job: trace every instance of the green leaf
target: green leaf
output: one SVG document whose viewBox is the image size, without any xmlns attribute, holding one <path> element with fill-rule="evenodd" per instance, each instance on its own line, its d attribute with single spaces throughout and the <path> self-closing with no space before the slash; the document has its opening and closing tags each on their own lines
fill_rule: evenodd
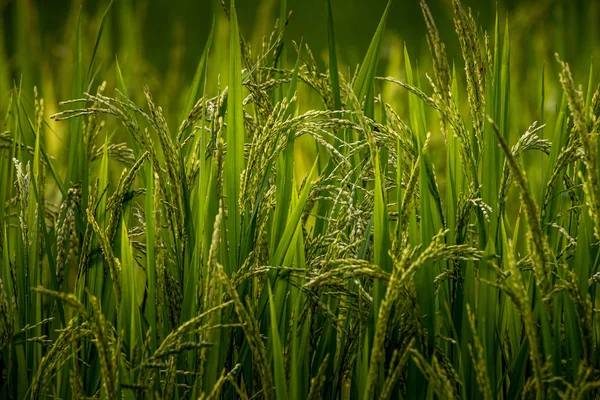
<svg viewBox="0 0 600 400">
<path fill-rule="evenodd" d="M 118 58 L 115 58 L 115 63 L 117 78 L 117 85 L 120 91 L 126 96 L 128 96 L 128 91 L 119 65 Z"/>
<path fill-rule="evenodd" d="M 421 153 L 427 137 L 427 133 L 424 104 L 415 94 L 409 92 L 409 109 L 411 126 L 414 134 L 414 138 L 420 157 L 419 179 L 420 201 L 420 227 L 419 231 L 420 243 L 423 247 L 427 246 L 435 235 L 443 226 L 440 220 L 440 213 L 436 206 L 436 197 L 439 198 L 431 169 L 431 163 L 428 152 Z M 428 352 L 432 352 L 435 346 L 437 328 L 436 319 L 432 316 L 436 315 L 436 299 L 430 295 L 434 289 L 434 281 L 437 269 L 432 262 L 428 262 L 420 270 L 415 273 L 415 283 L 421 312 L 424 316 L 424 325 L 428 332 Z M 405 46 L 405 66 L 407 83 L 412 86 L 418 87 L 418 79 L 414 77 L 409 55 Z M 409 231 L 409 236 L 414 237 L 414 233 Z"/>
<path fill-rule="evenodd" d="M 129 350 L 129 358 L 132 363 L 137 361 L 134 357 L 140 357 L 138 346 L 141 346 L 144 340 L 144 336 L 142 330 L 140 306 L 144 287 L 144 281 L 137 269 L 133 255 L 133 250 L 128 237 L 128 231 L 126 221 L 130 213 L 129 206 L 126 206 L 121 223 L 121 230 L 120 234 L 121 238 L 121 284 L 122 294 L 120 312 L 120 319 L 119 330 L 124 330 L 125 336 L 124 342 Z"/>
<path fill-rule="evenodd" d="M 364 58 L 353 86 L 353 90 L 360 103 L 364 96 L 370 96 L 374 78 L 376 74 L 381 46 L 386 24 L 389 8 L 391 4 L 391 0 L 389 0 Z"/>
<path fill-rule="evenodd" d="M 279 335 L 278 328 L 277 313 L 270 284 L 267 281 L 267 285 L 269 294 L 269 304 L 271 320 L 271 338 L 273 366 L 274 370 L 275 388 L 276 395 L 278 399 L 288 399 L 288 395 L 285 368 L 283 356 L 284 352 Z"/>
<path fill-rule="evenodd" d="M 382 270 L 391 273 L 393 267 L 389 252 L 391 247 L 389 231 L 389 226 L 387 204 L 387 198 L 384 185 L 385 179 L 385 175 L 381 173 L 379 152 L 376 150 L 374 159 L 375 173 L 373 230 L 374 261 Z M 376 318 L 378 314 L 380 304 L 385 294 L 385 287 L 384 283 L 379 281 L 374 282 L 373 297 L 373 316 Z"/>
<path fill-rule="evenodd" d="M 151 165 L 146 168 L 147 179 L 146 180 L 147 185 L 145 198 L 146 248 L 147 291 L 149 299 L 157 299 L 157 270 L 155 248 L 155 244 L 156 240 L 154 218 L 155 218 L 154 199 L 155 194 L 154 175 L 153 167 Z M 151 331 L 151 340 L 150 345 L 152 350 L 157 349 L 157 335 L 158 323 L 157 314 L 158 314 L 156 301 L 149 301 L 146 315 Z"/>
<path fill-rule="evenodd" d="M 284 230 L 287 219 L 290 211 L 292 186 L 294 181 L 294 157 L 295 129 L 289 129 L 287 133 L 287 139 L 285 149 L 279 157 L 277 161 L 277 169 L 276 184 L 277 190 L 276 195 L 277 200 L 274 218 L 273 231 L 272 237 L 274 243 L 279 240 L 280 236 Z M 292 77 L 286 98 L 288 102 L 295 96 L 297 88 L 298 77 L 298 73 L 301 57 L 301 51 L 299 51 L 293 72 Z M 288 106 L 286 113 L 289 119 L 293 117 L 297 109 L 297 101 Z M 302 48 L 302 40 L 299 47 Z"/>
<path fill-rule="evenodd" d="M 90 61 L 85 80 L 88 91 L 90 91 L 92 83 L 92 78 L 91 73 L 97 52 L 101 39 L 108 14 L 113 4 L 114 0 L 111 0 L 104 13 L 102 17 L 99 29 L 97 34 Z"/>
<path fill-rule="evenodd" d="M 292 241 L 293 236 L 300 222 L 301 216 L 311 188 L 313 179 L 315 177 L 318 165 L 318 157 L 314 163 L 306 179 L 306 181 L 298 200 L 294 207 L 291 211 L 284 231 L 278 244 L 274 255 L 272 259 L 272 265 L 276 266 L 281 265 Z"/>
<path fill-rule="evenodd" d="M 231 0 L 230 13 L 230 37 L 229 88 L 227 104 L 227 132 L 226 136 L 227 148 L 225 163 L 225 177 L 228 213 L 227 224 L 227 234 L 229 246 L 229 261 L 228 265 L 229 271 L 235 271 L 240 263 L 239 256 L 240 235 L 242 222 L 239 204 L 240 186 L 240 179 L 244 166 L 244 146 L 245 138 L 243 116 L 242 92 L 241 56 L 240 38 L 235 4 L 235 0 Z"/>
</svg>

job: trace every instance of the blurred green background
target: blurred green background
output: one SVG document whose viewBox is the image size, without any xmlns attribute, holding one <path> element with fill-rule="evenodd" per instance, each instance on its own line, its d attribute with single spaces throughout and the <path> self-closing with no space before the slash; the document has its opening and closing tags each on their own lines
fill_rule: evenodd
<svg viewBox="0 0 600 400">
<path fill-rule="evenodd" d="M 122 58 L 127 59 L 126 52 L 131 50 L 132 41 L 148 64 L 149 71 L 161 81 L 174 73 L 182 73 L 183 80 L 190 79 L 207 38 L 214 15 L 219 16 L 223 14 L 218 0 L 152 0 L 146 1 L 116 0 L 109 19 L 110 38 L 103 43 Z M 599 52 L 595 45 L 599 40 L 600 2 L 593 0 L 465 0 L 482 26 L 492 27 L 497 9 L 500 16 L 508 15 L 511 27 L 513 56 L 513 67 L 525 68 L 529 58 L 535 58 L 537 64 L 551 60 L 555 51 L 565 60 L 586 69 L 590 62 L 578 62 L 580 57 L 588 57 Z M 2 13 L 2 31 L 6 59 L 13 76 L 18 76 L 20 71 L 27 68 L 39 69 L 46 62 L 53 66 L 69 55 L 75 28 L 74 14 L 81 8 L 84 33 L 93 37 L 97 28 L 96 23 L 106 7 L 108 1 L 24 0 L 5 0 L 0 2 Z M 339 57 L 349 65 L 354 65 L 362 59 L 387 0 L 333 0 L 333 7 L 336 23 Z M 287 41 L 304 39 L 320 62 L 326 59 L 327 35 L 325 21 L 326 0 L 288 0 L 288 9 L 293 11 L 286 36 Z M 413 54 L 419 55 L 426 51 L 425 30 L 418 0 L 397 0 L 392 3 L 387 28 L 405 42 Z M 279 0 L 239 0 L 237 5 L 241 31 L 256 48 L 263 35 L 268 35 L 279 12 Z M 460 60 L 458 42 L 453 32 L 452 12 L 450 0 L 429 0 L 428 4 L 433 14 L 451 59 Z M 25 66 L 20 62 L 19 53 L 28 52 L 33 65 Z M 391 53 L 389 40 L 388 48 L 383 51 L 384 58 Z"/>
</svg>

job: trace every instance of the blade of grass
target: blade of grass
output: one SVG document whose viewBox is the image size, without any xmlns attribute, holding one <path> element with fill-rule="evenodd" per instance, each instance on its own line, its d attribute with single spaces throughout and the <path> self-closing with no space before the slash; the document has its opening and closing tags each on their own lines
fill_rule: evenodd
<svg viewBox="0 0 600 400">
<path fill-rule="evenodd" d="M 276 306 L 273 299 L 273 295 L 271 287 L 269 283 L 267 283 L 269 298 L 269 307 L 270 309 L 272 356 L 274 372 L 274 380 L 276 397 L 280 399 L 288 399 L 288 394 L 286 378 L 286 374 L 283 357 L 284 352 L 279 335 Z"/>
<path fill-rule="evenodd" d="M 277 200 L 274 217 L 273 234 L 273 244 L 277 242 L 284 230 L 285 226 L 291 207 L 291 200 L 292 184 L 294 180 L 294 157 L 295 129 L 290 129 L 287 133 L 287 139 L 285 148 L 277 162 L 276 189 L 277 187 L 276 199 Z M 293 72 L 288 92 L 286 97 L 287 101 L 291 101 L 296 94 L 301 52 L 299 51 Z M 290 105 L 286 111 L 288 118 L 293 118 L 297 108 L 297 101 Z M 298 48 L 302 50 L 302 40 Z M 275 244 L 271 247 L 275 250 Z"/>
<path fill-rule="evenodd" d="M 91 74 L 93 66 L 97 52 L 102 36 L 106 21 L 110 10 L 114 1 L 115 0 L 111 0 L 106 9 L 102 17 L 96 38 L 93 49 L 88 69 L 86 74 L 85 81 L 85 86 L 87 87 L 87 91 L 90 91 L 92 85 L 93 77 Z"/>
<path fill-rule="evenodd" d="M 229 48 L 230 53 L 229 70 L 229 88 L 227 104 L 227 131 L 226 135 L 227 151 L 225 163 L 225 176 L 228 216 L 226 224 L 229 247 L 229 253 L 228 272 L 235 271 L 240 264 L 239 255 L 240 235 L 242 222 L 239 205 L 240 179 L 244 166 L 244 145 L 245 139 L 243 117 L 242 92 L 241 55 L 240 38 L 235 4 L 235 0 L 231 0 L 230 7 L 230 15 Z"/>
</svg>

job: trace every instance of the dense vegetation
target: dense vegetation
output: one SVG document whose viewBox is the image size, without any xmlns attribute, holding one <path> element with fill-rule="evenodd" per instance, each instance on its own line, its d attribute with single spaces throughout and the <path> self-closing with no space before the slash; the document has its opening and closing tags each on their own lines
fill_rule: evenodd
<svg viewBox="0 0 600 400">
<path fill-rule="evenodd" d="M 136 58 L 110 64 L 109 85 L 100 77 L 103 33 L 113 3 L 101 14 L 95 39 L 85 40 L 81 18 L 74 18 L 72 97 L 48 112 L 44 96 L 56 96 L 48 82 L 62 73 L 49 66 L 38 76 L 21 65 L 22 80 L 1 77 L 0 205 L 0 398 L 104 398 L 380 399 L 391 398 L 588 398 L 600 395 L 596 284 L 600 281 L 600 168 L 599 164 L 600 86 L 596 89 L 591 68 L 585 90 L 575 83 L 569 66 L 556 55 L 559 76 L 545 77 L 545 65 L 538 64 L 537 93 L 511 86 L 510 27 L 498 18 L 489 36 L 459 0 L 452 0 L 456 37 L 464 58 L 452 65 L 425 1 L 420 1 L 430 54 L 421 64 L 432 68 L 425 75 L 401 45 L 390 50 L 403 66 L 389 77 L 377 76 L 389 5 L 384 11 L 361 65 L 346 72 L 337 57 L 333 12 L 326 3 L 329 53 L 326 70 L 316 61 L 308 45 L 285 39 L 288 11 L 283 0 L 278 21 L 261 47 L 252 49 L 239 29 L 233 0 L 216 20 L 189 88 L 182 96 L 165 83 L 154 85 L 165 111 L 148 88 L 134 91 L 127 81 L 136 79 Z M 554 106 L 547 107 L 546 80 L 560 90 Z M 23 86 L 22 81 L 43 81 L 41 93 Z M 133 28 L 121 38 L 132 44 L 139 38 Z M 519 122 L 531 116 L 528 129 L 515 135 Z M 526 112 L 524 99 L 537 104 L 535 115 Z"/>
</svg>

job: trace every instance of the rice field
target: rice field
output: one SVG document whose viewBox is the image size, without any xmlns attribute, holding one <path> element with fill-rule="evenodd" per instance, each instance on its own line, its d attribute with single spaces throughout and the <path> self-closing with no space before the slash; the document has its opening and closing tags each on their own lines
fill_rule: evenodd
<svg viewBox="0 0 600 400">
<path fill-rule="evenodd" d="M 143 28 L 134 1 L 109 1 L 89 15 L 73 5 L 68 11 L 62 56 L 50 54 L 30 25 L 41 13 L 31 1 L 13 2 L 10 24 L 18 34 L 0 36 L 0 399 L 515 399 L 588 399 L 600 397 L 600 300 L 595 296 L 600 277 L 600 87 L 593 67 L 594 37 L 571 48 L 569 32 L 594 28 L 545 24 L 531 38 L 554 57 L 548 60 L 522 46 L 523 18 L 497 12 L 493 26 L 481 25 L 478 12 L 455 0 L 447 0 L 447 16 L 431 12 L 425 0 L 418 1 L 426 51 L 417 53 L 388 30 L 392 0 L 382 10 L 357 66 L 341 58 L 336 0 L 323 1 L 318 12 L 326 18 L 325 55 L 313 53 L 310 43 L 285 31 L 294 16 L 285 0 L 272 2 L 278 14 L 266 20 L 267 35 L 241 30 L 235 0 L 221 1 L 191 80 L 178 71 L 182 49 L 175 43 L 167 57 L 172 72 L 160 77 L 142 52 Z M 573 8 L 594 22 L 600 7 L 580 4 Z M 448 19 L 454 32 L 443 35 L 436 21 Z M 112 50 L 115 40 L 126 50 L 117 56 Z"/>
</svg>

